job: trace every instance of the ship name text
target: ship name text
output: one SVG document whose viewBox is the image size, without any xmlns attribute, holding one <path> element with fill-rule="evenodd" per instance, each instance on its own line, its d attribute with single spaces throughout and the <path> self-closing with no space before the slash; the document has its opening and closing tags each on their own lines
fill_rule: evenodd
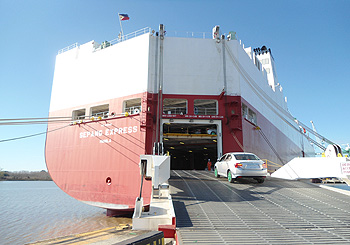
<svg viewBox="0 0 350 245">
<path fill-rule="evenodd" d="M 98 137 L 101 136 L 108 136 L 118 134 L 127 134 L 136 133 L 138 129 L 138 127 L 136 126 L 128 126 L 130 127 L 125 127 L 110 129 L 105 129 L 105 131 L 101 130 L 90 131 L 84 132 L 80 132 L 80 138 Z"/>
</svg>

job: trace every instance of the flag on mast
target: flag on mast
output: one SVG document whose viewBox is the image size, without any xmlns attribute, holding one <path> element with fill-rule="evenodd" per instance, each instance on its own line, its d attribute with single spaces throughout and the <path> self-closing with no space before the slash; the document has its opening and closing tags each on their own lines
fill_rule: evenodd
<svg viewBox="0 0 350 245">
<path fill-rule="evenodd" d="M 119 17 L 120 21 L 129 20 L 130 19 L 128 15 L 129 14 L 119 14 Z"/>
</svg>

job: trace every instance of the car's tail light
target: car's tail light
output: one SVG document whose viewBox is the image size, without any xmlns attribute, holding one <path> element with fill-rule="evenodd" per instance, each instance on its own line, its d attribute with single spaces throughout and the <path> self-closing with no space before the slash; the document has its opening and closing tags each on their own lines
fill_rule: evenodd
<svg viewBox="0 0 350 245">
<path fill-rule="evenodd" d="M 236 163 L 235 166 L 235 168 L 242 168 L 242 164 L 240 163 Z"/>
<path fill-rule="evenodd" d="M 263 163 L 262 166 L 263 169 L 266 169 L 267 168 L 267 164 L 265 163 Z"/>
</svg>

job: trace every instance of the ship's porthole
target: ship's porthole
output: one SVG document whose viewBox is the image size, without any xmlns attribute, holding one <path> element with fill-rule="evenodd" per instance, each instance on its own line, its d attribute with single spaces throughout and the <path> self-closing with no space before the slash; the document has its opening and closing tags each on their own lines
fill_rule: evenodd
<svg viewBox="0 0 350 245">
<path fill-rule="evenodd" d="M 109 177 L 106 178 L 106 183 L 107 185 L 111 185 L 111 178 Z"/>
</svg>

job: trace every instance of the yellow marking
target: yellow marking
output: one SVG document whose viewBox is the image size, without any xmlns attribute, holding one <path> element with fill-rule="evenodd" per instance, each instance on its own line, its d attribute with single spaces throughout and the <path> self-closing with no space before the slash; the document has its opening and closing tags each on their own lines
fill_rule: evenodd
<svg viewBox="0 0 350 245">
<path fill-rule="evenodd" d="M 267 170 L 268 168 L 268 166 L 280 167 L 284 166 L 279 164 L 278 164 L 267 159 L 262 159 L 266 164 Z M 268 172 L 272 172 L 274 171 L 268 170 Z"/>
<path fill-rule="evenodd" d="M 131 226 L 127 224 L 119 224 L 118 226 L 105 228 L 99 230 L 73 235 L 68 236 L 60 238 L 57 238 L 40 242 L 34 243 L 35 244 L 70 244 L 81 245 L 90 244 L 94 242 L 97 242 L 109 239 L 116 236 L 116 232 L 128 229 L 132 228 L 131 227 Z"/>
<path fill-rule="evenodd" d="M 99 230 L 88 232 L 75 235 L 75 237 L 77 237 L 88 236 L 93 235 L 97 233 L 103 232 L 107 230 L 109 230 L 112 228 L 110 227 L 108 228 L 106 228 Z"/>
<path fill-rule="evenodd" d="M 263 159 L 262 158 L 263 162 L 264 160 L 267 165 L 271 165 L 275 166 L 282 167 L 283 165 L 278 164 L 267 159 Z"/>
</svg>

